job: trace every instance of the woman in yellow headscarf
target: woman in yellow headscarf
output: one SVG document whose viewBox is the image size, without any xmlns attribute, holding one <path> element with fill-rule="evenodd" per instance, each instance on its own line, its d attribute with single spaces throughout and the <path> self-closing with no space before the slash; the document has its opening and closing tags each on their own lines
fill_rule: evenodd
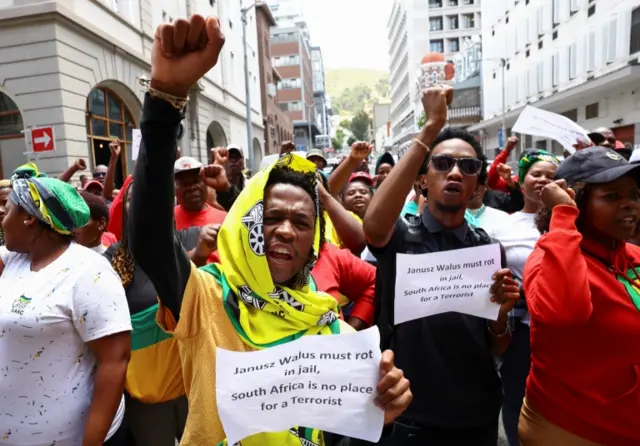
<svg viewBox="0 0 640 446">
<path fill-rule="evenodd" d="M 172 101 L 171 96 L 186 94 L 184 83 L 193 84 L 192 76 L 205 74 L 216 59 L 223 41 L 216 18 L 205 20 L 194 15 L 189 22 L 184 21 L 171 25 L 156 34 L 152 72 L 152 90 L 146 95 L 141 125 L 142 143 L 135 171 L 136 183 L 131 203 L 129 227 L 130 245 L 134 257 L 153 282 L 160 300 L 158 323 L 178 340 L 189 407 L 189 416 L 181 446 L 215 446 L 226 442 L 216 405 L 215 365 L 216 347 L 237 351 L 249 351 L 271 347 L 297 339 L 305 335 L 331 335 L 349 331 L 347 325 L 338 319 L 338 303 L 331 296 L 317 291 L 309 272 L 317 257 L 322 230 L 314 164 L 289 154 L 251 178 L 234 204 L 216 238 L 221 263 L 199 270 L 189 260 L 174 235 L 173 208 L 173 166 L 176 150 L 176 137 L 181 117 L 180 102 Z M 385 411 L 385 423 L 389 424 L 406 409 L 411 399 L 408 382 L 393 364 L 393 354 L 385 351 L 382 356 L 378 403 Z M 257 434 L 241 441 L 243 446 L 289 446 L 305 444 L 326 445 L 323 433 L 316 430 L 295 428 L 285 432 Z M 214 165 L 207 168 L 218 171 L 216 189 L 225 191 L 229 186 L 223 167 Z M 163 56 L 166 48 L 161 39 L 170 32 L 185 39 L 177 46 L 174 38 L 171 43 L 171 57 Z M 210 41 L 202 50 L 189 50 L 202 47 L 200 40 L 205 33 Z M 158 94 L 160 86 L 166 90 Z"/>
</svg>

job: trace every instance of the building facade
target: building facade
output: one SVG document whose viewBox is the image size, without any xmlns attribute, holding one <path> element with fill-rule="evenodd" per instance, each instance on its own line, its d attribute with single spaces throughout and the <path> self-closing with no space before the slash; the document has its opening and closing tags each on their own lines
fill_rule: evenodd
<svg viewBox="0 0 640 446">
<path fill-rule="evenodd" d="M 260 64 L 261 99 L 264 130 L 265 154 L 279 154 L 281 143 L 285 141 L 293 141 L 293 126 L 291 121 L 285 113 L 278 107 L 277 84 L 283 79 L 272 64 L 271 53 L 271 27 L 276 26 L 276 22 L 268 6 L 264 3 L 256 6 L 257 29 Z"/>
<path fill-rule="evenodd" d="M 401 144 L 416 130 L 416 125 L 419 117 L 416 113 L 417 93 L 416 87 L 418 67 L 426 53 L 443 53 L 446 61 L 452 61 L 461 48 L 464 40 L 480 33 L 481 27 L 481 7 L 480 0 L 394 0 L 393 6 L 387 25 L 390 61 L 389 70 L 390 74 L 391 114 L 392 139 L 395 147 Z"/>
<path fill-rule="evenodd" d="M 485 147 L 489 150 L 498 146 L 497 135 L 504 119 L 507 135 L 524 107 L 528 104 L 567 116 L 589 131 L 603 126 L 612 128 L 619 140 L 634 145 L 640 143 L 640 66 L 640 0 L 532 0 L 525 2 L 497 0 L 483 5 L 483 84 L 484 120 L 471 128 L 481 137 Z M 545 148 L 561 155 L 564 151 L 557 142 L 529 136 L 522 136 L 520 150 L 531 147 Z"/>
<path fill-rule="evenodd" d="M 195 13 L 218 16 L 227 40 L 218 64 L 194 86 L 184 120 L 185 131 L 179 143 L 183 153 L 207 162 L 209 158 L 209 148 L 234 142 L 253 152 L 255 164 L 262 158 L 264 148 L 258 61 L 257 29 L 254 10 L 249 14 L 248 51 L 253 133 L 256 137 L 249 146 L 246 128 L 243 50 L 239 4 L 232 0 L 201 1 L 135 0 L 120 2 L 113 0 L 42 1 L 5 0 L 0 3 L 0 153 L 3 177 L 7 178 L 15 168 L 33 156 L 28 129 L 52 125 L 55 133 L 55 152 L 40 154 L 37 161 L 41 170 L 57 175 L 80 157 L 86 159 L 90 169 L 109 160 L 108 143 L 116 137 L 125 142 L 116 184 L 132 170 L 132 129 L 139 127 L 141 108 L 144 92 L 139 84 L 139 77 L 149 76 L 151 51 L 155 29 L 160 24 Z"/>
<path fill-rule="evenodd" d="M 316 113 L 316 122 L 320 135 L 316 138 L 315 147 L 327 148 L 331 146 L 331 110 L 326 91 L 324 64 L 320 47 L 311 47 L 312 79 L 314 102 Z"/>
<path fill-rule="evenodd" d="M 289 118 L 293 122 L 294 130 L 294 140 L 297 150 L 306 150 L 313 145 L 314 138 L 319 132 L 316 122 L 316 111 L 314 102 L 310 44 L 304 29 L 298 26 L 290 27 L 279 27 L 271 28 L 271 54 L 274 66 L 282 78 L 277 84 L 277 97 L 279 107 Z"/>
</svg>

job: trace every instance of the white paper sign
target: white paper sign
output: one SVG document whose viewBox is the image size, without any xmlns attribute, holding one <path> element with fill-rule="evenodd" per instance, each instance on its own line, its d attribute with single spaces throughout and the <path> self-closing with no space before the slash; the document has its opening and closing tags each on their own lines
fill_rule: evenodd
<svg viewBox="0 0 640 446">
<path fill-rule="evenodd" d="M 314 428 L 376 443 L 381 436 L 385 413 L 373 403 L 380 377 L 379 366 L 381 355 L 379 344 L 380 336 L 376 326 L 357 333 L 328 336 L 305 336 L 298 340 L 278 346 L 254 352 L 234 352 L 216 348 L 216 385 L 218 413 L 229 443 L 234 444 L 255 433 L 285 431 L 294 426 Z"/>
<path fill-rule="evenodd" d="M 137 160 L 139 154 L 140 146 L 142 139 L 141 133 L 140 129 L 132 129 L 132 160 Z"/>
<path fill-rule="evenodd" d="M 575 152 L 573 145 L 580 141 L 589 143 L 588 132 L 573 121 L 567 117 L 531 106 L 526 106 L 519 116 L 512 130 L 514 132 L 553 139 L 560 143 L 563 147 L 571 153 Z"/>
<path fill-rule="evenodd" d="M 500 244 L 492 244 L 477 247 L 423 254 L 397 254 L 397 263 L 394 308 L 394 323 L 398 324 L 428 316 L 448 312 L 459 312 L 497 321 L 500 306 L 490 301 L 490 288 L 493 283 L 491 276 L 501 268 Z"/>
<path fill-rule="evenodd" d="M 637 149 L 634 149 L 629 160 L 629 163 L 639 163 L 640 161 L 640 150 L 639 148 L 635 148 Z"/>
</svg>

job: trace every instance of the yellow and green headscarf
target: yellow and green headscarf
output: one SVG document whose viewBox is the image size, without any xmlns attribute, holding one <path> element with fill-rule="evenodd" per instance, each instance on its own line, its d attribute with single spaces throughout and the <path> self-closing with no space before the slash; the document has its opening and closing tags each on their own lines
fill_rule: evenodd
<svg viewBox="0 0 640 446">
<path fill-rule="evenodd" d="M 46 177 L 46 174 L 40 172 L 36 164 L 32 162 L 24 164 L 15 169 L 10 180 L 14 181 L 18 179 L 39 178 Z"/>
<path fill-rule="evenodd" d="M 266 258 L 266 249 L 263 230 L 263 209 L 265 188 L 272 170 L 284 168 L 303 173 L 311 173 L 309 181 L 315 181 L 316 165 L 296 155 L 286 154 L 269 167 L 257 173 L 247 183 L 231 209 L 218 235 L 217 243 L 221 263 L 203 268 L 216 276 L 223 289 L 225 309 L 242 340 L 255 349 L 268 348 L 297 339 L 305 335 L 336 334 L 340 332 L 338 302 L 330 295 L 317 291 L 310 272 L 319 252 L 320 238 L 319 206 L 316 193 L 316 217 L 313 253 L 308 264 L 299 275 L 295 285 L 290 288 L 273 283 Z M 277 446 L 324 445 L 322 432 L 316 429 L 296 427 L 284 432 L 256 434 L 242 441 L 242 446 Z M 219 445 L 228 445 L 226 440 Z"/>
<path fill-rule="evenodd" d="M 541 161 L 552 163 L 557 167 L 560 165 L 560 160 L 552 154 L 544 150 L 536 149 L 525 152 L 522 156 L 519 162 L 518 169 L 518 180 L 521 185 L 523 183 L 527 173 L 534 164 Z"/>
<path fill-rule="evenodd" d="M 89 223 L 90 215 L 89 207 L 73 186 L 60 180 L 52 178 L 41 177 L 39 178 L 20 178 L 13 181 L 10 199 L 13 203 L 21 207 L 28 213 L 49 226 L 55 231 L 64 235 L 70 235 L 74 229 L 84 227 Z"/>
</svg>

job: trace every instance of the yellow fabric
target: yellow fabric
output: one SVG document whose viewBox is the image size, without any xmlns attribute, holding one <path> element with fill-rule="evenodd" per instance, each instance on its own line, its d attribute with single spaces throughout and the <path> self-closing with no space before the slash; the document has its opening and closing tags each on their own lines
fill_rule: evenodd
<svg viewBox="0 0 640 446">
<path fill-rule="evenodd" d="M 132 351 L 126 375 L 125 387 L 128 393 L 137 400 L 150 404 L 170 401 L 185 394 L 177 341 L 172 338 L 144 348 Z"/>
<path fill-rule="evenodd" d="M 336 299 L 325 293 L 312 291 L 308 283 L 310 274 L 311 264 L 300 274 L 301 278 L 293 288 L 277 286 L 273 283 L 264 251 L 263 219 L 264 191 L 272 169 L 285 167 L 301 173 L 315 173 L 316 165 L 297 155 L 287 154 L 255 175 L 247 184 L 234 203 L 219 233 L 217 241 L 220 263 L 217 267 L 222 273 L 226 282 L 237 298 L 239 310 L 238 320 L 240 327 L 236 326 L 244 341 L 255 348 L 264 348 L 280 343 L 289 341 L 303 335 L 332 334 L 331 325 L 338 321 L 339 311 Z M 316 216 L 314 247 L 315 259 L 319 251 L 320 237 L 319 220 Z M 315 176 L 311 174 L 310 179 L 315 182 Z"/>
<path fill-rule="evenodd" d="M 328 242 L 342 249 L 344 245 L 333 224 L 327 212 L 325 210 L 324 214 L 325 222 L 325 237 Z M 350 211 L 348 211 L 350 215 L 354 218 L 361 224 L 363 223 L 361 218 L 354 213 Z"/>
<path fill-rule="evenodd" d="M 232 351 L 250 351 L 254 350 L 240 338 L 226 312 L 224 306 L 221 286 L 211 274 L 198 269 L 192 264 L 191 273 L 184 292 L 181 310 L 182 316 L 177 324 L 169 309 L 160 304 L 157 316 L 157 322 L 164 330 L 173 334 L 178 343 L 184 383 L 189 403 L 189 415 L 180 446 L 215 446 L 226 438 L 219 418 L 216 403 L 216 394 L 215 367 L 217 346 Z M 283 437 L 285 442 L 263 442 L 260 434 L 241 441 L 242 446 L 301 446 L 300 440 L 296 436 Z M 339 321 L 341 333 L 350 333 L 354 330 L 344 322 Z"/>
</svg>

